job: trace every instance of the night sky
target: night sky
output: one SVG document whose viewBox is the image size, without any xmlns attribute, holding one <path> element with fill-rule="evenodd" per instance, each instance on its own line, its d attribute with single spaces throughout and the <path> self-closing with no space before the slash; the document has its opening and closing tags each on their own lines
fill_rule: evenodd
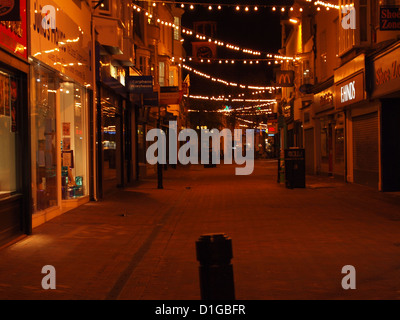
<svg viewBox="0 0 400 320">
<path fill-rule="evenodd" d="M 257 13 L 252 10 L 246 13 L 242 10 L 238 13 L 234 7 L 223 6 L 221 11 L 215 8 L 210 12 L 206 6 L 197 5 L 194 10 L 189 10 L 187 5 L 182 20 L 182 27 L 193 29 L 193 21 L 217 21 L 216 39 L 246 48 L 263 52 L 277 53 L 281 46 L 280 13 L 274 12 L 269 8 L 260 7 Z M 269 86 L 273 80 L 273 69 L 264 62 L 257 65 L 245 65 L 241 62 L 226 65 L 217 63 L 207 64 L 188 62 L 188 65 L 200 71 L 225 80 L 248 85 Z M 250 93 L 243 89 L 228 87 L 202 78 L 190 73 L 191 81 L 190 94 L 209 96 L 223 94 L 227 95 L 245 93 L 248 98 Z M 218 59 L 236 58 L 241 59 L 258 59 L 266 58 L 264 54 L 260 57 L 231 50 L 218 46 Z M 216 3 L 237 4 L 265 5 L 266 1 L 201 1 L 201 3 L 208 2 Z M 195 37 L 184 36 L 184 44 L 188 57 L 192 55 L 191 40 L 196 41 Z M 291 5 L 289 1 L 274 1 L 267 4 L 276 5 Z"/>
</svg>

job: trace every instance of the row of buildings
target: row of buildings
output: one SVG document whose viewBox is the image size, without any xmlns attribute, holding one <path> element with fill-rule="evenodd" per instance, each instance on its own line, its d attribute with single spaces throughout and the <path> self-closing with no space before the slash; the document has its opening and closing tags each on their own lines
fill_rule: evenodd
<svg viewBox="0 0 400 320">
<path fill-rule="evenodd" d="M 324 174 L 334 176 L 349 182 L 366 185 L 382 191 L 400 191 L 400 185 L 400 26 L 399 2 L 388 0 L 359 0 L 353 1 L 341 0 L 329 3 L 318 1 L 314 3 L 296 0 L 293 7 L 281 21 L 282 31 L 282 48 L 280 53 L 293 59 L 284 61 L 281 66 L 282 71 L 294 76 L 292 86 L 284 87 L 279 98 L 279 122 L 282 150 L 291 147 L 305 148 L 306 171 L 311 174 Z"/>
<path fill-rule="evenodd" d="M 185 125 L 185 111 L 181 103 L 182 75 L 178 62 L 184 54 L 179 29 L 183 10 L 174 6 L 150 1 L 112 0 L 91 1 L 79 0 L 20 0 L 3 2 L 0 14 L 0 231 L 0 245 L 24 233 L 30 234 L 33 228 L 67 211 L 91 200 L 98 200 L 110 192 L 154 171 L 154 167 L 145 163 L 146 131 L 162 125 L 168 120 L 177 120 L 179 125 Z"/>
</svg>

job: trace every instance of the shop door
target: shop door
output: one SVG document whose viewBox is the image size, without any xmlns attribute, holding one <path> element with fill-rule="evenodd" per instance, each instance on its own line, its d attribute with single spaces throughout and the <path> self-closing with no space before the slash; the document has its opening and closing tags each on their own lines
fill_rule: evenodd
<svg viewBox="0 0 400 320">
<path fill-rule="evenodd" d="M 304 130 L 305 140 L 305 158 L 306 164 L 305 162 L 306 168 L 306 173 L 309 174 L 314 174 L 314 129 L 312 128 Z"/>
<path fill-rule="evenodd" d="M 353 168 L 354 182 L 360 184 L 369 186 L 374 188 L 378 188 L 379 176 L 379 148 L 378 139 L 379 135 L 378 128 L 378 113 L 373 113 L 353 118 Z"/>
</svg>

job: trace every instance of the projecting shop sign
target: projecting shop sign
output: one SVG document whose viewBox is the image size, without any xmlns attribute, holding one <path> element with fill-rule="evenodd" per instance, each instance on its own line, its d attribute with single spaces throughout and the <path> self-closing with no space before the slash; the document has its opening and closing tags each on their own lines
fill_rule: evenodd
<svg viewBox="0 0 400 320">
<path fill-rule="evenodd" d="M 293 87 L 294 85 L 294 71 L 291 71 L 281 70 L 276 72 L 276 82 L 277 86 L 284 87 Z"/>
<path fill-rule="evenodd" d="M 151 76 L 130 76 L 128 79 L 128 91 L 131 93 L 139 93 L 137 94 L 144 93 L 153 93 L 153 77 Z"/>
</svg>

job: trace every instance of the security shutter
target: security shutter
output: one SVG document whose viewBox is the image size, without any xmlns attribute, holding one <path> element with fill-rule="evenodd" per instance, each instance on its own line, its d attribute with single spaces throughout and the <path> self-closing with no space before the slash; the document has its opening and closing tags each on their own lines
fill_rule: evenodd
<svg viewBox="0 0 400 320">
<path fill-rule="evenodd" d="M 306 164 L 305 162 L 306 168 L 306 173 L 309 174 L 314 174 L 314 130 L 312 127 L 311 129 L 307 129 L 304 131 L 305 141 L 305 151 L 306 155 L 305 158 Z"/>
<path fill-rule="evenodd" d="M 353 118 L 353 166 L 354 182 L 360 184 L 366 185 L 371 187 L 378 188 L 379 176 L 379 147 L 378 140 L 379 136 L 378 127 L 378 115 L 376 111 L 375 113 L 359 116 Z"/>
</svg>

